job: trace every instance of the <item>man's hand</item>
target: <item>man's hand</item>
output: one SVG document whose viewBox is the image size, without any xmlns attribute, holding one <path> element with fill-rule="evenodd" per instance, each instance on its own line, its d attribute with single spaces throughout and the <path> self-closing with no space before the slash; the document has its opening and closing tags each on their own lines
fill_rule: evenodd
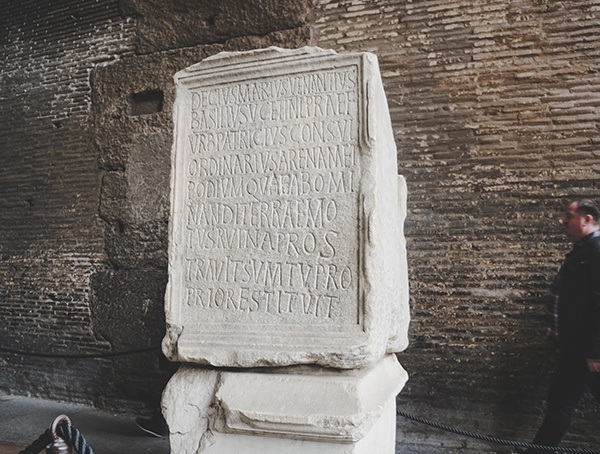
<svg viewBox="0 0 600 454">
<path fill-rule="evenodd" d="M 598 359 L 587 359 L 587 361 L 588 367 L 591 372 L 600 372 L 600 360 Z"/>
</svg>

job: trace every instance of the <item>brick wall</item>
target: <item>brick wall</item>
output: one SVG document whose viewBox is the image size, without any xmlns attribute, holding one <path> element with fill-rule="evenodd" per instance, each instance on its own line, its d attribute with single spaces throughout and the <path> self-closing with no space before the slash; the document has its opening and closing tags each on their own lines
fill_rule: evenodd
<svg viewBox="0 0 600 454">
<path fill-rule="evenodd" d="M 521 1 L 362 1 L 316 1 L 314 43 L 340 51 L 369 50 L 379 57 L 399 152 L 399 171 L 407 178 L 409 211 L 406 228 L 411 288 L 412 319 L 409 350 L 399 356 L 411 377 L 398 405 L 434 419 L 529 440 L 538 425 L 554 351 L 544 341 L 543 298 L 552 277 L 569 247 L 558 222 L 569 199 L 585 196 L 599 199 L 600 78 L 598 74 L 600 47 L 600 4 L 595 1 L 578 2 L 533 0 Z M 598 413 L 580 413 L 570 434 L 571 440 L 597 444 Z M 448 452 L 463 441 L 430 436 L 420 440 L 426 447 L 413 452 Z M 422 428 L 407 422 L 400 438 L 408 433 L 417 438 Z M 474 452 L 485 452 L 479 445 Z"/>
<path fill-rule="evenodd" d="M 59 2 L 43 1 L 6 1 L 0 6 L 2 51 L 5 56 L 1 73 L 0 184 L 1 199 L 0 260 L 0 346 L 7 348 L 56 354 L 90 353 L 109 350 L 110 346 L 94 333 L 90 313 L 90 279 L 96 270 L 104 268 L 103 231 L 98 215 L 99 176 L 96 151 L 90 146 L 88 134 L 90 102 L 89 75 L 94 66 L 114 59 L 131 51 L 129 24 L 120 18 L 115 3 L 111 1 L 79 2 L 71 0 Z M 108 367 L 102 360 L 86 362 L 25 357 L 2 354 L 1 358 L 0 389 L 5 391 L 55 397 L 70 400 L 91 400 L 101 394 Z"/>
</svg>

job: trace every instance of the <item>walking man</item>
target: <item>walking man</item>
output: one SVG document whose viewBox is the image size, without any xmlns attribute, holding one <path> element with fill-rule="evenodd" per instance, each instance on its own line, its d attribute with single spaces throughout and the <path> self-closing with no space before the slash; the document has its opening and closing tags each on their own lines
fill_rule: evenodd
<svg viewBox="0 0 600 454">
<path fill-rule="evenodd" d="M 558 365 L 548 393 L 548 406 L 545 417 L 533 441 L 537 445 L 558 446 L 567 431 L 577 404 L 588 388 L 596 399 L 600 403 L 600 214 L 598 207 L 590 200 L 581 200 L 570 204 L 562 220 L 567 236 L 573 243 L 573 248 L 567 255 L 559 271 L 557 278 L 557 302 L 558 340 L 559 354 Z M 528 449 L 527 453 L 541 453 L 546 451 Z"/>
</svg>

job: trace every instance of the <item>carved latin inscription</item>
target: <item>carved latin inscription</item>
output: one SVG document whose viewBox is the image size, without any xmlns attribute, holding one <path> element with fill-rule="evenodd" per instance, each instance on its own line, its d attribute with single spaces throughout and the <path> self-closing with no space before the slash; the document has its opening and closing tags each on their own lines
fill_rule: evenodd
<svg viewBox="0 0 600 454">
<path fill-rule="evenodd" d="M 273 47 L 245 52 L 221 52 L 175 74 L 174 139 L 172 154 L 171 209 L 169 248 L 169 280 L 165 301 L 167 331 L 162 343 L 165 355 L 174 361 L 232 367 L 255 367 L 309 364 L 340 368 L 355 368 L 373 364 L 389 351 L 398 351 L 407 336 L 397 326 L 402 316 L 408 321 L 406 273 L 396 149 L 376 57 L 370 53 L 339 53 L 314 47 L 283 49 Z"/>
<path fill-rule="evenodd" d="M 359 136 L 359 74 L 356 65 L 341 68 L 212 85 L 202 84 L 190 90 L 188 135 L 184 139 L 183 170 L 178 172 L 185 188 L 180 245 L 181 251 L 181 318 L 205 322 L 305 324 L 326 323 L 353 325 L 360 323 L 358 287 L 359 253 L 358 245 Z"/>
</svg>

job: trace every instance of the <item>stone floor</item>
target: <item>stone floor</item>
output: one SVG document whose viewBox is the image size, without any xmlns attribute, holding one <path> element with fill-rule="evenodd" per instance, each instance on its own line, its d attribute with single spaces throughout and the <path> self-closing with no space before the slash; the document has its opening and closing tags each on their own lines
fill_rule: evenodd
<svg viewBox="0 0 600 454">
<path fill-rule="evenodd" d="M 8 443 L 0 443 L 0 454 L 16 454 L 26 446 L 23 445 Z"/>
<path fill-rule="evenodd" d="M 34 441 L 46 430 L 58 415 L 65 414 L 69 416 L 73 424 L 83 435 L 96 454 L 169 454 L 169 441 L 145 435 L 135 424 L 134 415 L 118 414 L 103 411 L 87 406 L 57 402 L 18 396 L 0 395 L 0 454 L 15 454 Z"/>
</svg>

